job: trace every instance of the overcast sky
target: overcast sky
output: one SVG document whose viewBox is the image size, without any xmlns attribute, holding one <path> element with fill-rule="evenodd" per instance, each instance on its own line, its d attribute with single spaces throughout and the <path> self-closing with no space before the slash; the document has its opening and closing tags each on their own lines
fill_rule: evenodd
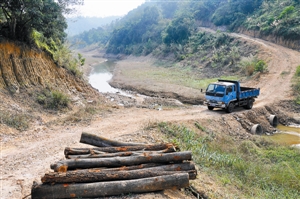
<svg viewBox="0 0 300 199">
<path fill-rule="evenodd" d="M 91 17 L 95 16 L 99 17 L 112 16 L 122 16 L 126 14 L 133 9 L 145 2 L 145 0 L 84 0 L 84 5 L 79 7 L 77 10 L 80 12 L 76 13 L 82 16 Z"/>
</svg>

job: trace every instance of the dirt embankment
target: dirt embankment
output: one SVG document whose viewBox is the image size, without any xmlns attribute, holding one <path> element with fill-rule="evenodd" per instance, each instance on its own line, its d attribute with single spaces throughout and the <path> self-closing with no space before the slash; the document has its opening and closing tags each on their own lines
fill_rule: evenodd
<svg viewBox="0 0 300 199">
<path fill-rule="evenodd" d="M 24 89 L 36 87 L 53 87 L 57 89 L 68 91 L 79 92 L 85 91 L 92 92 L 92 89 L 85 82 L 71 74 L 70 72 L 63 68 L 56 65 L 53 61 L 47 54 L 43 52 L 39 52 L 30 48 L 23 44 L 17 44 L 10 42 L 0 42 L 0 89 L 7 89 L 13 93 L 17 92 L 18 93 L 20 89 Z"/>
</svg>

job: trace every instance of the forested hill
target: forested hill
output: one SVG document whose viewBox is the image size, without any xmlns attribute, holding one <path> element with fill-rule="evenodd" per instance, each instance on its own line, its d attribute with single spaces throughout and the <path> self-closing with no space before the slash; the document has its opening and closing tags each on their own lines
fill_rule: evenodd
<svg viewBox="0 0 300 199">
<path fill-rule="evenodd" d="M 149 0 L 136 9 L 131 11 L 125 17 L 109 26 L 103 27 L 86 32 L 74 38 L 73 41 L 78 39 L 84 41 L 88 45 L 92 43 L 99 43 L 106 46 L 107 52 L 116 54 L 120 53 L 131 54 L 149 54 L 162 45 L 184 45 L 199 33 L 197 28 L 204 25 L 217 27 L 223 31 L 238 31 L 264 38 L 268 38 L 274 41 L 292 48 L 300 49 L 300 0 L 294 0 L 214 0 L 202 0 L 196 1 L 192 0 L 182 1 L 175 1 L 163 0 L 159 1 L 153 0 Z"/>
</svg>

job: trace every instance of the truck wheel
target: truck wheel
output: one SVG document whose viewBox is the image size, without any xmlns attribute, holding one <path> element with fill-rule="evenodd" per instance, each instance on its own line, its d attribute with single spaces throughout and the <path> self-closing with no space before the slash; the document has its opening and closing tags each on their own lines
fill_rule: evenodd
<svg viewBox="0 0 300 199">
<path fill-rule="evenodd" d="M 253 100 L 251 99 L 252 100 L 248 100 L 247 105 L 244 107 L 247 109 L 252 109 L 253 105 Z"/>
<path fill-rule="evenodd" d="M 233 112 L 234 106 L 234 104 L 232 103 L 230 103 L 227 108 L 226 111 L 228 113 L 229 113 Z"/>
<path fill-rule="evenodd" d="M 210 110 L 213 110 L 215 108 L 212 106 L 208 106 L 209 111 Z"/>
</svg>

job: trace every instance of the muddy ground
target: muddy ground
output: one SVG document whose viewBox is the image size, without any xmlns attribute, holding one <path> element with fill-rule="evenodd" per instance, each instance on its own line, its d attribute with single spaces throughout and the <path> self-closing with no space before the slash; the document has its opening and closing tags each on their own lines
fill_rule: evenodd
<svg viewBox="0 0 300 199">
<path fill-rule="evenodd" d="M 33 122 L 29 130 L 19 131 L 2 124 L 0 125 L 1 135 L 1 198 L 17 198 L 30 198 L 30 191 L 33 181 L 40 182 L 40 177 L 46 172 L 50 171 L 50 164 L 64 158 L 63 151 L 65 147 L 86 147 L 86 145 L 78 143 L 82 132 L 87 132 L 122 141 L 153 143 L 163 142 L 163 136 L 155 132 L 144 131 L 147 127 L 158 122 L 169 122 L 187 124 L 198 122 L 210 131 L 222 134 L 225 133 L 232 136 L 236 140 L 251 139 L 250 127 L 258 123 L 262 125 L 264 134 L 273 134 L 276 130 L 268 121 L 268 117 L 272 114 L 276 114 L 281 124 L 299 123 L 299 106 L 294 106 L 292 101 L 291 80 L 297 66 L 300 62 L 300 53 L 286 48 L 257 39 L 235 34 L 236 36 L 259 45 L 261 49 L 261 56 L 268 59 L 269 72 L 243 82 L 245 86 L 261 87 L 261 93 L 252 110 L 236 109 L 234 113 L 226 114 L 222 109 L 210 111 L 197 100 L 203 98 L 203 94 L 196 90 L 181 86 L 150 81 L 137 81 L 124 75 L 123 70 L 133 70 L 141 64 L 151 66 L 151 61 L 147 58 L 128 58 L 118 62 L 112 83 L 116 87 L 125 88 L 136 91 L 131 98 L 114 94 L 101 94 L 97 96 L 73 99 L 71 110 L 60 112 L 45 112 L 37 105 L 30 101 L 30 96 L 21 93 L 17 96 L 11 96 L 1 91 L 1 109 L 11 109 L 20 112 L 27 112 L 33 116 Z M 217 198 L 230 198 L 231 194 L 240 192 L 235 187 L 224 188 L 204 173 L 199 173 L 196 181 L 191 183 L 207 195 L 213 195 Z M 182 190 L 168 190 L 160 192 L 147 194 L 112 197 L 113 198 L 194 198 Z M 88 106 L 100 107 L 102 111 L 90 116 L 75 117 L 77 112 Z M 89 53 L 92 58 L 88 63 L 88 67 L 84 69 L 89 70 L 95 62 L 101 62 L 98 54 Z M 192 104 L 184 104 L 184 99 L 194 99 Z M 146 94 L 153 97 L 142 97 L 136 92 Z"/>
</svg>

